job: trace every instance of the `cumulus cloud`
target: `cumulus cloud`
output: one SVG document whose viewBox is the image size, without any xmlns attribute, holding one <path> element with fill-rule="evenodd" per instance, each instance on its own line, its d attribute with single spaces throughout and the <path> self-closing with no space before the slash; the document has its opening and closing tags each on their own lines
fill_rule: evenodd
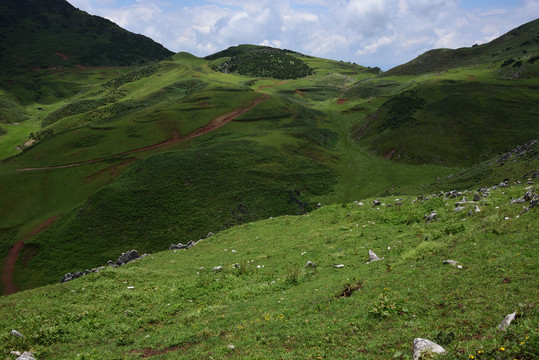
<svg viewBox="0 0 539 360">
<path fill-rule="evenodd" d="M 525 0 L 515 3 L 475 8 L 477 3 L 472 0 L 258 0 L 254 1 L 236 0 L 207 0 L 203 2 L 187 1 L 180 4 L 164 0 L 123 0 L 119 6 L 119 0 L 67 0 L 74 5 L 93 14 L 105 17 L 134 32 L 147 35 L 173 51 L 186 51 L 198 56 L 204 56 L 231 46 L 247 43 L 287 48 L 307 54 L 354 62 L 364 65 L 381 67 L 385 69 L 408 61 L 429 49 L 440 47 L 456 48 L 486 42 L 525 22 L 533 20 L 535 14 L 539 14 L 539 0 Z"/>
</svg>

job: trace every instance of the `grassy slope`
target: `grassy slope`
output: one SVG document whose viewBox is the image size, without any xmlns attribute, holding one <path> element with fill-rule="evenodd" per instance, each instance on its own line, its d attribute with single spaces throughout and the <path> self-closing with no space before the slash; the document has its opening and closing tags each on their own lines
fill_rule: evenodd
<svg viewBox="0 0 539 360">
<path fill-rule="evenodd" d="M 64 0 L 22 0 L 18 1 L 8 0 L 0 4 L 0 73 L 4 79 L 9 79 L 14 72 L 26 71 L 30 68 L 43 68 L 81 65 L 88 66 L 116 66 L 137 65 L 166 58 L 174 54 L 147 37 L 128 32 L 106 19 L 88 14 L 74 7 Z M 4 80 L 1 86 L 5 86 Z"/>
<path fill-rule="evenodd" d="M 351 125 L 335 108 L 338 94 L 357 81 L 372 76 L 367 69 L 354 65 L 307 57 L 302 59 L 317 72 L 309 78 L 279 83 L 270 79 L 254 81 L 251 88 L 245 85 L 249 78 L 209 71 L 207 61 L 185 54 L 177 54 L 173 60 L 127 72 L 105 86 L 92 85 L 69 101 L 56 103 L 47 108 L 41 117 L 56 136 L 44 140 L 3 165 L 2 175 L 7 186 L 16 190 L 2 201 L 18 204 L 13 208 L 3 207 L 3 250 L 5 255 L 11 243 L 23 237 L 33 225 L 55 214 L 66 214 L 48 232 L 27 242 L 16 270 L 16 280 L 24 288 L 55 281 L 66 272 L 98 265 L 134 245 L 144 252 L 162 249 L 172 242 L 195 240 L 212 231 L 238 223 L 283 214 L 307 210 L 320 201 L 327 203 L 353 200 L 386 192 L 416 192 L 421 182 L 449 172 L 449 168 L 398 165 L 376 157 L 354 144 L 346 129 Z M 105 162 L 73 168 L 31 173 L 13 172 L 18 168 L 67 164 L 106 156 L 169 139 L 174 131 L 184 135 L 207 123 L 211 119 L 259 96 L 253 89 L 272 94 L 271 99 L 216 132 L 188 142 L 179 142 L 160 149 L 113 158 Z M 84 200 L 99 188 L 123 172 L 129 164 L 163 150 L 179 150 L 181 152 L 154 156 L 137 165 L 117 182 Z M 158 222 L 149 226 L 142 214 L 162 214 Z M 77 105 L 89 100 L 95 101 L 96 108 L 88 110 Z M 119 232 L 115 219 L 120 213 L 125 225 Z M 223 160 L 211 167 L 209 153 Z M 191 94 L 185 84 L 201 84 Z M 158 176 L 161 185 L 145 173 Z M 201 205 L 200 212 L 193 212 L 192 207 Z M 63 181 L 47 181 L 52 176 Z M 155 194 L 174 194 L 163 198 Z M 52 114 L 71 115 L 63 118 Z M 259 164 L 252 170 L 252 162 Z M 173 166 L 164 166 L 172 160 Z"/>
<path fill-rule="evenodd" d="M 501 63 L 512 58 L 515 62 L 521 60 L 524 65 L 528 62 L 530 58 L 538 55 L 539 47 L 539 19 L 527 23 L 522 25 L 512 30 L 498 38 L 486 44 L 478 45 L 468 48 L 462 48 L 454 50 L 446 49 L 437 49 L 426 52 L 415 59 L 405 64 L 400 65 L 385 72 L 383 76 L 408 75 L 418 75 L 427 73 L 445 71 L 452 68 L 467 67 L 489 63 Z M 511 64 L 510 68 L 515 64 Z"/>
<path fill-rule="evenodd" d="M 538 246 L 536 208 L 519 216 L 522 204 L 510 204 L 510 199 L 522 196 L 527 191 L 524 184 L 496 190 L 477 203 L 482 211 L 467 217 L 469 205 L 461 212 L 453 212 L 455 199 L 434 198 L 411 205 L 412 197 L 399 198 L 403 205 L 395 205 L 396 197 L 381 198 L 382 206 L 348 204 L 323 207 L 306 216 L 286 216 L 238 226 L 206 239 L 187 251 L 162 252 L 117 269 L 109 268 L 69 283 L 43 287 L 0 299 L 0 349 L 6 353 L 12 350 L 31 350 L 40 358 L 66 358 L 75 356 L 86 359 L 116 358 L 135 359 L 144 354 L 163 359 L 174 358 L 199 359 L 204 357 L 266 359 L 320 358 L 410 359 L 412 338 L 423 337 L 442 343 L 449 353 L 439 359 L 505 359 L 531 359 L 539 350 L 537 306 Z M 517 317 L 506 333 L 495 330 L 505 315 L 517 310 Z M 365 265 L 368 249 L 373 249 L 384 260 Z M 440 219 L 426 224 L 422 216 L 436 210 Z M 446 259 L 458 260 L 463 269 L 441 264 Z M 360 288 L 349 297 L 339 297 L 349 288 Z M 24 338 L 9 336 L 11 328 L 24 333 Z M 317 269 L 304 268 L 308 259 L 318 265 Z M 223 266 L 223 272 L 212 272 L 214 266 Z M 345 264 L 343 269 L 334 268 L 333 264 Z M 469 199 L 474 197 L 471 192 L 464 195 Z"/>
</svg>

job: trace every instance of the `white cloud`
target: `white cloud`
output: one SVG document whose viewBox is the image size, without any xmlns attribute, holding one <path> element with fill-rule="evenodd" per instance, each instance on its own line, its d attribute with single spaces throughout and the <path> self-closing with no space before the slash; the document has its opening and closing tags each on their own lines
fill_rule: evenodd
<svg viewBox="0 0 539 360">
<path fill-rule="evenodd" d="M 131 31 L 149 36 L 173 51 L 188 51 L 200 57 L 242 43 L 262 44 L 270 46 L 282 47 L 313 55 L 354 62 L 364 65 L 387 68 L 410 60 L 425 51 L 437 47 L 455 48 L 486 42 L 523 23 L 535 19 L 534 15 L 539 13 L 539 0 L 526 0 L 477 9 L 474 0 L 252 0 L 207 0 L 203 2 L 190 1 L 180 2 L 165 0 L 125 0 L 120 8 L 115 0 L 68 0 L 75 6 L 94 14 L 108 18 Z"/>
<path fill-rule="evenodd" d="M 365 46 L 361 49 L 356 52 L 356 55 L 364 55 L 376 53 L 380 47 L 389 45 L 393 43 L 394 39 L 385 36 L 383 37 L 378 39 L 373 43 Z"/>
</svg>

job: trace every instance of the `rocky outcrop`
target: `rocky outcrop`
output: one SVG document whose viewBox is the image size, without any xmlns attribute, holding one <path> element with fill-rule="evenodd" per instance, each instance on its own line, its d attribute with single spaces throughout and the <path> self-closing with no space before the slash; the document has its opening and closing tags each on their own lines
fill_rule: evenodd
<svg viewBox="0 0 539 360">
<path fill-rule="evenodd" d="M 111 260 L 108 261 L 107 265 L 114 267 L 122 266 L 130 262 L 144 257 L 150 254 L 143 254 L 141 257 L 136 250 L 132 250 L 125 253 L 122 253 L 118 259 L 114 262 Z M 105 268 L 105 265 L 100 267 L 94 268 L 90 270 L 80 271 L 76 271 L 73 273 L 67 273 L 60 279 L 59 283 L 64 283 L 73 280 L 91 273 L 96 273 Z"/>
</svg>

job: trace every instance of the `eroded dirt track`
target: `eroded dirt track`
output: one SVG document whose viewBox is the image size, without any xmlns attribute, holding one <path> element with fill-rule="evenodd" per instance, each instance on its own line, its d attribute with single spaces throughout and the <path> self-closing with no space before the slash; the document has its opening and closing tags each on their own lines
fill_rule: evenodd
<svg viewBox="0 0 539 360">
<path fill-rule="evenodd" d="M 172 138 L 159 143 L 126 151 L 108 156 L 80 162 L 62 165 L 39 167 L 18 168 L 17 171 L 30 171 L 47 170 L 69 168 L 99 162 L 116 157 L 159 148 L 176 142 L 189 140 L 206 134 L 219 128 L 260 104 L 269 99 L 269 95 L 265 94 L 251 102 L 248 106 L 244 107 L 238 108 L 233 111 L 217 117 L 211 120 L 209 124 L 198 129 L 182 137 L 180 137 L 177 131 L 174 133 Z"/>
<path fill-rule="evenodd" d="M 3 291 L 5 295 L 12 294 L 16 292 L 17 290 L 13 282 L 13 276 L 15 265 L 24 244 L 24 242 L 37 235 L 55 223 L 59 216 L 60 215 L 56 215 L 46 220 L 33 229 L 30 233 L 20 240 L 16 242 L 13 246 L 9 251 L 4 263 L 2 270 L 2 275 Z"/>
</svg>

